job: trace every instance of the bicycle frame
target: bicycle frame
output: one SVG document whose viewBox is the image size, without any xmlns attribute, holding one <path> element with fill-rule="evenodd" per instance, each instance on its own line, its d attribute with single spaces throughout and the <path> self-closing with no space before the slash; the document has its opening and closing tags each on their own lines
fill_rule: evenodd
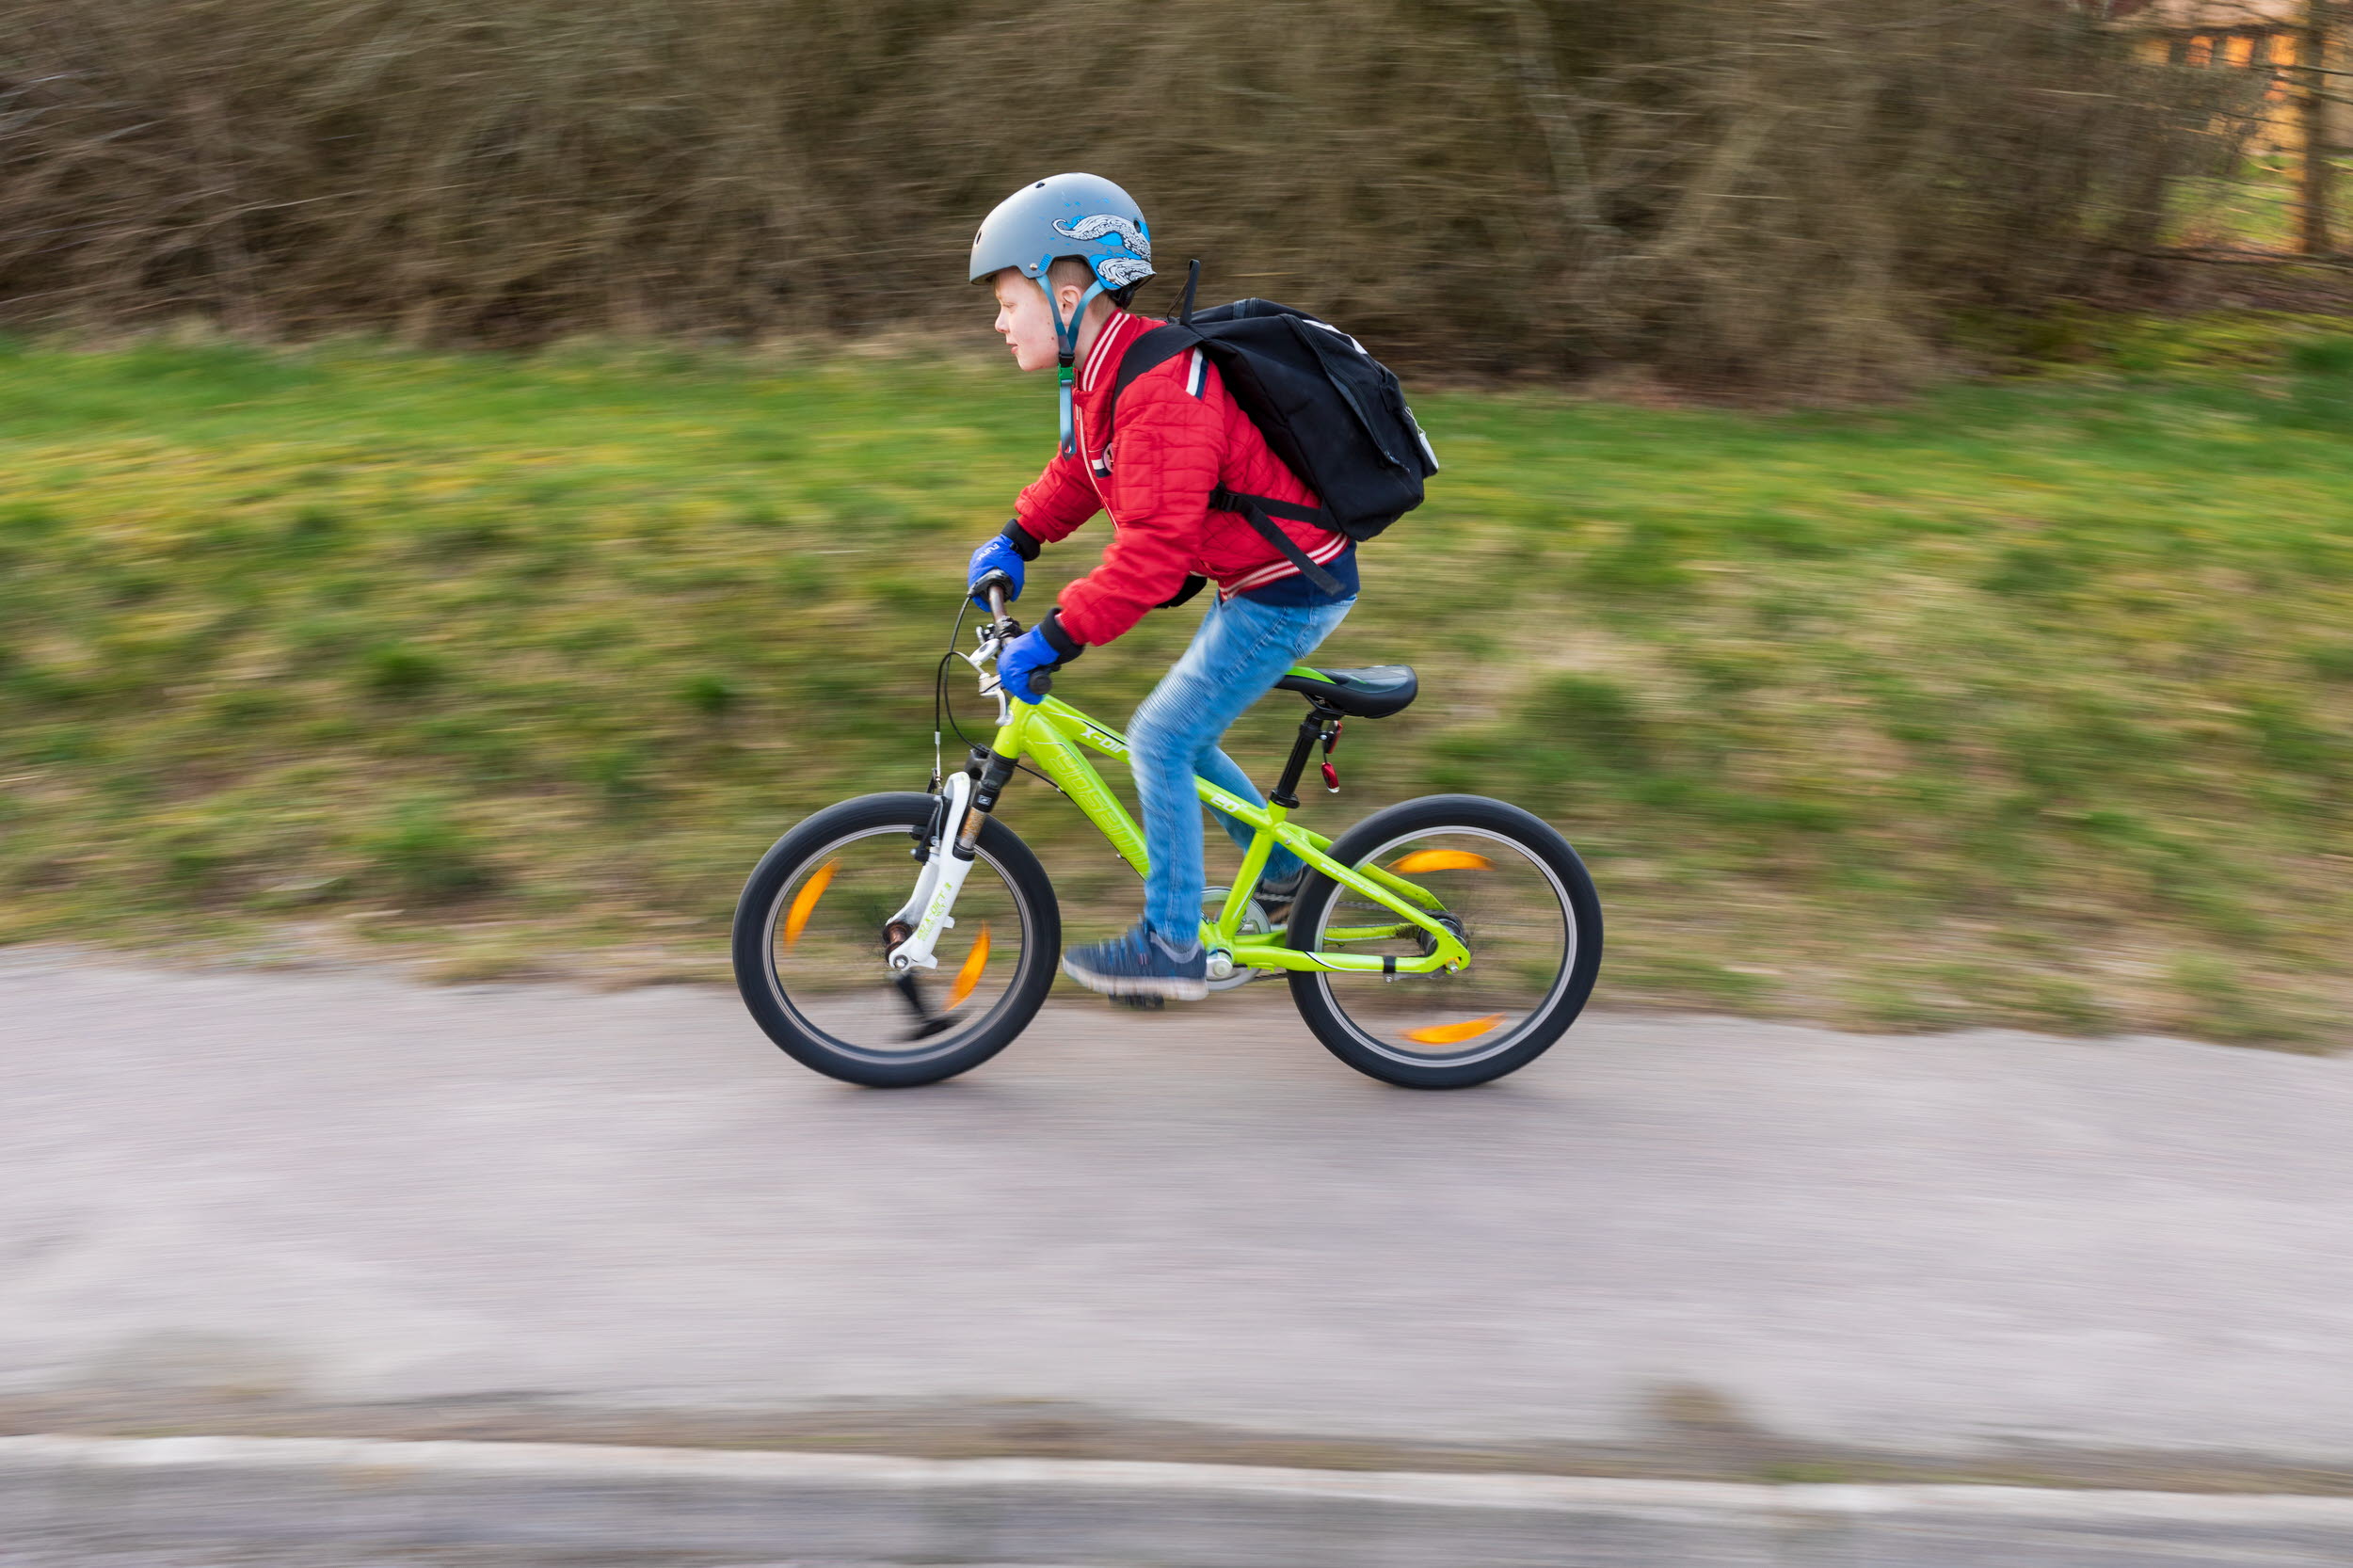
<svg viewBox="0 0 2353 1568">
<path fill-rule="evenodd" d="M 1351 868 L 1329 856 L 1330 840 L 1288 823 L 1289 809 L 1277 803 L 1258 807 L 1196 776 L 1195 789 L 1204 804 L 1256 829 L 1241 868 L 1217 919 L 1203 920 L 1200 938 L 1210 950 L 1227 952 L 1237 968 L 1421 975 L 1466 966 L 1471 955 L 1455 932 L 1425 911 L 1443 910 L 1442 902 L 1427 890 L 1381 867 Z M 1128 761 L 1125 737 L 1050 695 L 1038 705 L 1009 699 L 991 748 L 1000 760 L 1029 760 L 1073 801 L 1140 876 L 1149 872 L 1143 832 L 1080 747 Z M 1368 940 L 1420 934 L 1429 952 L 1413 957 L 1302 951 L 1279 945 L 1271 937 L 1242 938 L 1241 928 L 1267 860 L 1278 843 L 1318 872 L 1401 918 L 1394 923 L 1326 932 L 1335 940 Z"/>
</svg>

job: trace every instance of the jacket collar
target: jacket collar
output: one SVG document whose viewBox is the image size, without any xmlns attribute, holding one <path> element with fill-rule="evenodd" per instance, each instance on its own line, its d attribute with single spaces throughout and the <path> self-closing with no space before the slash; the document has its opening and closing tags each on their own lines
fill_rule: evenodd
<svg viewBox="0 0 2353 1568">
<path fill-rule="evenodd" d="M 1149 325 L 1144 318 L 1124 311 L 1114 311 L 1107 319 L 1089 349 L 1080 371 L 1079 392 L 1090 395 L 1107 388 L 1115 377 L 1117 366 L 1127 348 Z"/>
</svg>

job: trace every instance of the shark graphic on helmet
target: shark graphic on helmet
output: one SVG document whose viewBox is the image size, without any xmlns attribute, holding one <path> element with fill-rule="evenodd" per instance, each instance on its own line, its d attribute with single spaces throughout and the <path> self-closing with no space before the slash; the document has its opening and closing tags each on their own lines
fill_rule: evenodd
<svg viewBox="0 0 2353 1568">
<path fill-rule="evenodd" d="M 1097 261 L 1094 268 L 1106 290 L 1117 290 L 1153 276 L 1153 270 L 1148 262 L 1137 259 L 1115 257 Z"/>
<path fill-rule="evenodd" d="M 1106 234 L 1116 234 L 1126 249 L 1149 262 L 1152 253 L 1150 240 L 1135 222 L 1115 214 L 1096 214 L 1073 222 L 1058 219 L 1053 225 L 1055 232 L 1070 239 L 1080 241 L 1097 240 Z M 1144 275 L 1148 276 L 1151 270 L 1147 267 Z"/>
</svg>

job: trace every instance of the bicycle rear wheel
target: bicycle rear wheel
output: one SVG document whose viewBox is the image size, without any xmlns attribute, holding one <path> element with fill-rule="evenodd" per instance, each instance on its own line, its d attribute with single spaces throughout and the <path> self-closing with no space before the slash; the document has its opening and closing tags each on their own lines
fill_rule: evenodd
<svg viewBox="0 0 2353 1568">
<path fill-rule="evenodd" d="M 1295 1006 L 1324 1047 L 1359 1072 L 1401 1086 L 1433 1089 L 1465 1087 L 1492 1080 L 1524 1066 L 1550 1047 L 1580 1013 L 1597 978 L 1602 946 L 1602 912 L 1590 878 L 1571 845 L 1548 824 L 1521 808 L 1482 796 L 1443 795 L 1410 801 L 1376 813 L 1342 835 L 1329 851 L 1333 858 L 1354 869 L 1380 868 L 1424 889 L 1439 902 L 1433 913 L 1461 935 L 1472 957 L 1461 973 L 1387 976 L 1352 971 L 1292 971 L 1289 977 Z M 1290 917 L 1288 944 L 1300 951 L 1415 957 L 1429 950 L 1425 936 L 1385 908 L 1320 874 L 1308 877 Z"/>
<path fill-rule="evenodd" d="M 974 865 L 935 952 L 939 967 L 894 976 L 884 961 L 892 942 L 885 927 L 914 888 L 923 864 L 911 854 L 932 819 L 935 796 L 892 792 L 852 799 L 816 813 L 778 840 L 753 872 L 739 900 L 732 937 L 738 992 L 773 1042 L 806 1066 L 837 1079 L 871 1087 L 906 1087 L 938 1081 L 980 1065 L 1010 1043 L 1032 1019 L 1052 983 L 1060 944 L 1058 907 L 1049 881 L 1033 855 L 1010 829 L 991 817 L 983 824 Z"/>
</svg>

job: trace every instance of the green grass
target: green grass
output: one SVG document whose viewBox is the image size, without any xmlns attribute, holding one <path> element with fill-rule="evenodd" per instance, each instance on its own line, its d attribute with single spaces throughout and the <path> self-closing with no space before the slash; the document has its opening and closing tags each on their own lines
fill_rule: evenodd
<svg viewBox="0 0 2353 1568">
<path fill-rule="evenodd" d="M 2302 221 L 2301 158 L 2286 151 L 2246 154 L 2228 174 L 2180 178 L 2170 187 L 2168 242 L 2188 248 L 2237 248 L 2288 252 L 2298 249 Z M 2353 218 L 2353 159 L 2341 155 L 2333 158 L 2329 224 L 2341 251 Z"/>
<path fill-rule="evenodd" d="M 1417 403 L 1448 464 L 1426 507 L 1365 552 L 1365 601 L 1324 653 L 1329 662 L 1412 661 L 1427 695 L 1398 719 L 1352 726 L 1337 758 L 1350 792 L 1308 808 L 1325 832 L 1385 801 L 1434 787 L 1504 794 L 1550 815 L 1588 855 L 1614 920 L 1601 998 L 1833 1018 L 1874 1027 L 2166 1028 L 2310 1049 L 2341 1036 L 2353 916 L 2353 352 L 2326 322 L 2099 323 L 2096 366 L 1963 386 L 1893 410 L 1769 414 L 1638 408 L 1530 392 L 1424 394 Z M 749 864 L 799 814 L 852 792 L 924 784 L 930 682 L 969 547 L 995 526 L 1051 440 L 1050 390 L 993 365 L 881 355 L 729 355 L 581 347 L 520 360 L 159 342 L 102 353 L 14 344 L 0 360 L 0 936 L 265 954 L 360 951 L 417 957 L 456 977 L 569 968 L 635 976 L 722 973 L 725 918 Z M 1003 813 L 1048 856 L 1082 933 L 1130 918 L 1136 890 L 1064 804 L 1023 780 Z M 1121 718 L 1190 634 L 1179 612 L 1073 666 L 1063 694 Z M 1294 717 L 1271 700 L 1243 723 L 1231 749 L 1270 774 Z M 1092 561 L 1101 523 L 1044 562 L 1030 604 Z"/>
</svg>

